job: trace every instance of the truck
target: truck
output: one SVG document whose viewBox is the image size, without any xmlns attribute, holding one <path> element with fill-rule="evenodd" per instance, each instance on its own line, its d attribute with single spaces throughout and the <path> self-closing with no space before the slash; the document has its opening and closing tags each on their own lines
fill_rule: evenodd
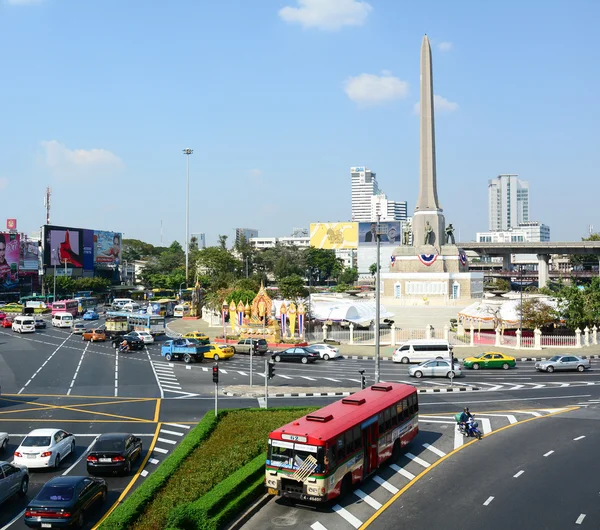
<svg viewBox="0 0 600 530">
<path fill-rule="evenodd" d="M 205 358 L 204 356 L 206 352 L 210 351 L 210 347 L 205 345 L 200 344 L 193 339 L 185 339 L 181 338 L 168 341 L 164 343 L 161 349 L 161 354 L 165 359 L 166 361 L 177 360 L 182 360 L 188 364 L 194 362 L 200 362 Z"/>
<path fill-rule="evenodd" d="M 105 327 L 105 331 L 107 338 L 114 339 L 129 333 L 129 326 L 127 317 L 123 316 L 110 316 L 110 315 L 106 317 Z"/>
</svg>

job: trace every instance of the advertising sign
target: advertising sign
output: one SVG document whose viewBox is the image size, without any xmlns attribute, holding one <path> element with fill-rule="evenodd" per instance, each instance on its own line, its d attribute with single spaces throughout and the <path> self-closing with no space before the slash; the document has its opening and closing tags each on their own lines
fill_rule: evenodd
<svg viewBox="0 0 600 530">
<path fill-rule="evenodd" d="M 38 241 L 21 238 L 20 245 L 20 251 L 19 272 L 22 273 L 25 271 L 33 271 L 37 272 L 39 267 L 39 246 Z"/>
<path fill-rule="evenodd" d="M 12 288 L 18 284 L 18 279 L 20 248 L 20 235 L 15 233 L 0 233 L 0 287 L 4 289 Z"/>
<path fill-rule="evenodd" d="M 122 237 L 121 233 L 101 231 L 94 231 L 94 263 L 95 267 L 100 268 L 112 269 L 118 267 L 121 261 L 121 247 Z"/>
<path fill-rule="evenodd" d="M 17 227 L 17 220 L 13 218 L 7 219 L 6 226 L 7 230 L 14 231 L 16 231 Z"/>
<path fill-rule="evenodd" d="M 82 246 L 83 260 L 83 268 L 85 271 L 89 271 L 93 272 L 94 266 L 94 251 L 95 245 L 94 230 L 83 229 L 83 242 Z"/>
<path fill-rule="evenodd" d="M 44 264 L 50 267 L 55 266 L 60 267 L 64 267 L 66 262 L 67 267 L 82 268 L 83 264 L 82 246 L 83 240 L 82 234 L 83 230 L 74 228 L 70 228 L 44 225 L 44 238 L 45 242 L 44 249 Z"/>
<path fill-rule="evenodd" d="M 385 221 L 379 223 L 380 243 L 381 245 L 396 246 L 400 245 L 400 238 L 401 234 L 400 227 L 400 221 Z M 376 234 L 377 232 L 377 222 L 360 222 L 358 228 L 359 246 L 376 246 L 377 242 Z"/>
<path fill-rule="evenodd" d="M 310 245 L 317 248 L 324 249 L 356 249 L 358 242 L 358 223 L 354 222 L 340 222 L 336 223 L 310 223 Z"/>
</svg>

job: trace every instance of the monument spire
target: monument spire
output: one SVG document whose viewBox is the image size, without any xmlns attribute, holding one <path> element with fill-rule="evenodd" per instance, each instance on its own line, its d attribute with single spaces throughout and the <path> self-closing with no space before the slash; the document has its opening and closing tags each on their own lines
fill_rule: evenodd
<svg viewBox="0 0 600 530">
<path fill-rule="evenodd" d="M 427 34 L 422 39 L 420 62 L 420 184 L 419 195 L 415 211 L 432 210 L 441 210 L 437 194 L 435 140 L 433 84 L 431 48 Z"/>
</svg>

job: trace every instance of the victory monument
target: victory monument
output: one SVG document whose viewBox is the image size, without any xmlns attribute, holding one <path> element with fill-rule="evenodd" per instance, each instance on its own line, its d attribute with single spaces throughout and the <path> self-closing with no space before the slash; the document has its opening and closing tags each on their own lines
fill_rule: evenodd
<svg viewBox="0 0 600 530">
<path fill-rule="evenodd" d="M 426 34 L 422 41 L 420 65 L 420 179 L 419 194 L 412 220 L 408 230 L 412 230 L 412 234 L 404 234 L 403 244 L 395 249 L 390 257 L 391 261 L 390 272 L 381 274 L 383 296 L 409 300 L 416 303 L 420 301 L 425 303 L 452 300 L 463 301 L 483 297 L 483 272 L 469 272 L 467 257 L 463 250 L 455 246 L 453 224 L 446 225 L 442 207 L 438 199 L 436 167 L 432 63 L 430 43 Z"/>
</svg>

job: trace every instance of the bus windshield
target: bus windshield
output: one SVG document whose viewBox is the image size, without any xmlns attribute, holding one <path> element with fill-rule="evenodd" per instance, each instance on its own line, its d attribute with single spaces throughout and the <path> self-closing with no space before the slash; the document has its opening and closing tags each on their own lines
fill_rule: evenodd
<svg viewBox="0 0 600 530">
<path fill-rule="evenodd" d="M 310 466 L 313 473 L 320 473 L 324 471 L 324 452 L 322 447 L 313 446 L 275 440 L 271 440 L 268 457 L 270 466 L 288 469 L 297 469 L 304 466 Z"/>
</svg>

